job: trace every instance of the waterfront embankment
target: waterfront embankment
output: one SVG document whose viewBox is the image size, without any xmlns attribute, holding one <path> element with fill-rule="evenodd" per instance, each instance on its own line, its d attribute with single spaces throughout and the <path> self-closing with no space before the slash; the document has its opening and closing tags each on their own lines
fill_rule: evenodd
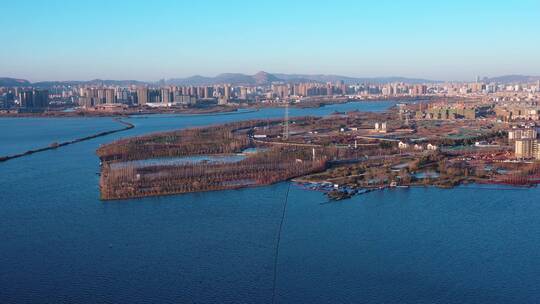
<svg viewBox="0 0 540 304">
<path fill-rule="evenodd" d="M 4 162 L 10 160 L 27 156 L 37 153 L 60 148 L 69 145 L 75 144 L 81 142 L 112 134 L 124 131 L 131 129 L 135 127 L 134 125 L 128 122 L 115 118 L 114 120 L 123 125 L 123 128 L 107 131 L 101 132 L 91 135 L 59 143 L 53 142 L 49 146 L 28 150 L 24 152 L 16 154 L 5 156 L 0 156 L 0 162 Z"/>
</svg>

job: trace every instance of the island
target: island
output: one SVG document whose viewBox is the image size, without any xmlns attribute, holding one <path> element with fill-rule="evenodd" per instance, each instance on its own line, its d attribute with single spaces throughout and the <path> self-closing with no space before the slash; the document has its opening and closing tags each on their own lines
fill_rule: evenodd
<svg viewBox="0 0 540 304">
<path fill-rule="evenodd" d="M 477 107 L 472 114 L 466 111 L 444 118 L 425 115 L 425 105 L 418 103 L 398 105 L 383 113 L 361 112 L 336 113 L 323 117 L 297 117 L 293 118 L 244 121 L 154 134 L 120 140 L 100 147 L 96 152 L 101 161 L 100 190 L 102 200 L 117 200 L 141 197 L 221 190 L 264 185 L 291 180 L 301 187 L 326 192 L 331 199 L 339 200 L 376 189 L 419 186 L 451 187 L 465 183 L 491 183 L 518 186 L 531 186 L 540 182 L 540 163 L 532 159 L 524 159 L 514 152 L 514 143 L 508 138 L 510 124 L 487 118 L 493 115 L 493 109 Z M 484 115 L 470 119 L 470 115 Z"/>
</svg>

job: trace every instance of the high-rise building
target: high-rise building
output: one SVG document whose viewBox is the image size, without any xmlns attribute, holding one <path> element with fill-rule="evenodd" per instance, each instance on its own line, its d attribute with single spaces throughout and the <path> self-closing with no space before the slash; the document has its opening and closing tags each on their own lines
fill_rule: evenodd
<svg viewBox="0 0 540 304">
<path fill-rule="evenodd" d="M 426 85 L 422 85 L 418 84 L 420 85 L 415 85 L 413 90 L 413 94 L 416 95 L 423 95 L 427 94 L 427 87 Z"/>
<path fill-rule="evenodd" d="M 118 88 L 116 91 L 116 101 L 119 103 L 123 103 L 125 104 L 130 102 L 130 93 L 129 89 L 125 88 Z"/>
<path fill-rule="evenodd" d="M 8 108 L 8 104 L 6 94 L 1 94 L 0 97 L 0 109 Z"/>
<path fill-rule="evenodd" d="M 15 97 L 15 92 L 13 91 L 8 91 L 6 94 L 5 99 L 6 107 L 8 108 L 13 104 Z"/>
<path fill-rule="evenodd" d="M 114 89 L 105 89 L 105 103 L 108 104 L 114 104 L 116 102 L 115 97 L 115 93 Z"/>
<path fill-rule="evenodd" d="M 146 105 L 148 102 L 149 97 L 147 88 L 138 88 L 137 91 L 137 101 L 138 105 Z"/>
<path fill-rule="evenodd" d="M 147 102 L 154 103 L 159 103 L 162 101 L 161 98 L 161 90 L 157 89 L 149 89 L 148 92 L 148 98 Z"/>
<path fill-rule="evenodd" d="M 515 157 L 517 158 L 524 159 L 528 159 L 533 157 L 533 155 L 534 149 L 533 151 L 534 146 L 538 146 L 536 140 L 528 139 L 519 139 L 515 141 Z"/>
<path fill-rule="evenodd" d="M 49 91 L 47 90 L 34 90 L 34 107 L 37 108 L 45 108 L 49 106 Z"/>
<path fill-rule="evenodd" d="M 48 107 L 49 103 L 49 90 L 25 90 L 20 93 L 19 98 L 21 107 L 27 109 L 42 109 Z"/>
<path fill-rule="evenodd" d="M 341 93 L 342 95 L 346 95 L 348 94 L 347 89 L 347 85 L 342 81 L 340 88 L 341 86 Z"/>
<path fill-rule="evenodd" d="M 79 90 L 79 96 L 82 97 L 87 97 L 88 95 L 88 89 L 84 87 L 80 87 Z"/>
<path fill-rule="evenodd" d="M 80 96 L 79 99 L 79 105 L 87 109 L 92 107 L 93 105 L 94 107 L 93 98 L 85 96 Z"/>
<path fill-rule="evenodd" d="M 326 95 L 333 95 L 333 85 L 331 83 L 327 83 L 326 88 Z"/>
<path fill-rule="evenodd" d="M 205 94 L 205 87 L 197 87 L 196 93 L 197 98 L 204 98 Z"/>
<path fill-rule="evenodd" d="M 274 95 L 281 99 L 284 99 L 289 96 L 289 88 L 287 85 L 281 84 L 273 84 L 272 87 L 272 91 Z"/>
<path fill-rule="evenodd" d="M 540 142 L 538 140 L 534 140 L 536 141 L 533 141 L 533 158 L 537 159 L 535 160 L 540 160 Z"/>
<path fill-rule="evenodd" d="M 242 100 L 246 100 L 248 99 L 247 95 L 248 97 L 248 91 L 247 87 L 241 87 L 240 90 L 240 97 L 238 97 Z"/>
<path fill-rule="evenodd" d="M 231 89 L 230 85 L 225 85 L 224 88 L 224 96 L 223 94 L 224 99 L 228 102 L 230 99 L 231 93 Z"/>
<path fill-rule="evenodd" d="M 20 107 L 23 108 L 33 108 L 33 91 L 31 90 L 24 90 L 26 91 L 22 91 L 19 93 L 19 97 Z"/>
<path fill-rule="evenodd" d="M 204 89 L 204 98 L 208 99 L 213 97 L 213 87 L 207 86 Z"/>
<path fill-rule="evenodd" d="M 97 94 L 97 99 L 100 101 L 97 103 L 102 104 L 106 102 L 105 93 L 105 89 L 104 89 L 101 88 L 96 90 Z"/>
<path fill-rule="evenodd" d="M 225 99 L 229 100 L 231 97 L 231 86 L 227 84 L 226 86 L 225 84 L 225 93 L 223 94 L 225 97 Z"/>
<path fill-rule="evenodd" d="M 170 90 L 167 88 L 163 88 L 161 91 L 161 102 L 167 104 L 171 103 L 171 97 Z"/>
</svg>

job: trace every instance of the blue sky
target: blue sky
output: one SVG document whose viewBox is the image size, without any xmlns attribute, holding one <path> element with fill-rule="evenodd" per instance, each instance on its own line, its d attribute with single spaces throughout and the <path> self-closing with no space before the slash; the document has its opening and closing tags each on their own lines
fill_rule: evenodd
<svg viewBox="0 0 540 304">
<path fill-rule="evenodd" d="M 186 1 L 159 0 L 149 1 L 96 0 L 92 1 L 58 0 L 0 0 L 1 11 L 0 76 L 28 78 L 33 81 L 74 79 L 81 80 L 97 78 L 153 80 L 194 75 L 214 75 L 224 72 L 255 73 L 260 70 L 277 73 L 319 73 L 355 76 L 401 76 L 448 80 L 474 79 L 476 75 L 491 76 L 506 74 L 525 74 L 540 75 L 540 0 L 487 1 L 385 0 L 370 1 L 336 0 L 330 1 L 280 0 L 268 1 L 246 0 L 214 1 L 208 0 Z"/>
</svg>

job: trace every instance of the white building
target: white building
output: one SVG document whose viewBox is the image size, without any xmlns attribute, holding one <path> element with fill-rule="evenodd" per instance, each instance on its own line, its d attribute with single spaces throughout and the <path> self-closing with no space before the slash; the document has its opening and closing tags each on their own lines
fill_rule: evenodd
<svg viewBox="0 0 540 304">
<path fill-rule="evenodd" d="M 401 149 L 407 149 L 409 148 L 409 144 L 405 143 L 401 141 L 398 144 L 398 148 Z"/>
<path fill-rule="evenodd" d="M 375 131 L 381 132 L 382 133 L 386 133 L 387 131 L 387 123 L 385 122 L 381 122 L 383 123 L 376 122 L 375 125 Z"/>
<path fill-rule="evenodd" d="M 427 149 L 428 150 L 433 151 L 437 151 L 439 149 L 437 145 L 434 145 L 430 143 L 428 143 L 426 147 Z"/>
<path fill-rule="evenodd" d="M 424 149 L 424 147 L 422 145 L 416 144 L 413 146 L 414 150 L 416 150 L 420 151 Z"/>
</svg>

